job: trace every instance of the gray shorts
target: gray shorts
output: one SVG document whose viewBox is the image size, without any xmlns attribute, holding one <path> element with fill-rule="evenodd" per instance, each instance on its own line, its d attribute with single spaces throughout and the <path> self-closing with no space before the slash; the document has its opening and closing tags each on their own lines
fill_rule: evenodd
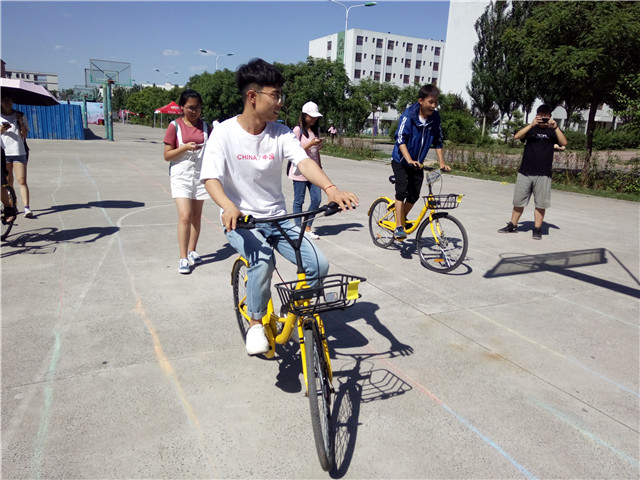
<svg viewBox="0 0 640 480">
<path fill-rule="evenodd" d="M 515 185 L 513 201 L 514 207 L 526 207 L 533 193 L 534 198 L 535 208 L 546 209 L 550 207 L 551 183 L 551 178 L 546 176 L 528 176 L 518 173 Z"/>
</svg>

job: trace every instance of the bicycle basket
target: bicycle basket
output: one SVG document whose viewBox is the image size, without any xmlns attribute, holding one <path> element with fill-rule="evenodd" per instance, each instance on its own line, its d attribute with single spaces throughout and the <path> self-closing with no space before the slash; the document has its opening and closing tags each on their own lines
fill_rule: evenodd
<svg viewBox="0 0 640 480">
<path fill-rule="evenodd" d="M 278 292 L 282 304 L 287 310 L 300 315 L 309 315 L 336 309 L 343 309 L 353 305 L 360 296 L 358 292 L 359 284 L 367 279 L 361 277 L 343 274 L 334 274 L 319 278 L 319 285 L 314 287 L 308 287 L 301 289 L 296 289 L 299 281 L 293 281 L 276 284 L 275 287 Z"/>
<path fill-rule="evenodd" d="M 442 195 L 434 195 L 426 197 L 427 198 L 428 208 L 433 209 L 453 209 L 457 208 L 462 200 L 463 195 L 453 194 L 444 194 Z"/>
</svg>

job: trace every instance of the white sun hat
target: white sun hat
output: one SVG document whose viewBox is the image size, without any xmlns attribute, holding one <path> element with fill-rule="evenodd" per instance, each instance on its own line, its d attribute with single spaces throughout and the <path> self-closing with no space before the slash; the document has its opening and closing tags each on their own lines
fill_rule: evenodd
<svg viewBox="0 0 640 480">
<path fill-rule="evenodd" d="M 312 117 L 321 117 L 323 116 L 319 111 L 317 104 L 313 102 L 308 102 L 304 104 L 302 108 L 302 112 Z"/>
</svg>

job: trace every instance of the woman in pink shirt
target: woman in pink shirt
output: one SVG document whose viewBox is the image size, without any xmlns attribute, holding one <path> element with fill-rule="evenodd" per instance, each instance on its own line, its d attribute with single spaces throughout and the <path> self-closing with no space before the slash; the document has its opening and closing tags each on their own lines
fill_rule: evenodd
<svg viewBox="0 0 640 480">
<path fill-rule="evenodd" d="M 200 94 L 193 90 L 184 90 L 180 96 L 179 104 L 183 111 L 184 115 L 171 123 L 167 129 L 164 139 L 164 159 L 170 163 L 171 191 L 177 206 L 179 218 L 178 229 L 179 251 L 180 249 L 179 273 L 186 274 L 190 273 L 193 266 L 202 263 L 201 257 L 197 254 L 196 249 L 201 227 L 201 218 L 204 200 L 209 196 L 199 178 L 201 169 L 205 143 L 211 128 L 200 118 L 202 110 L 202 100 Z"/>
<path fill-rule="evenodd" d="M 322 168 L 319 150 L 322 145 L 322 141 L 319 137 L 318 122 L 318 118 L 323 116 L 319 111 L 317 104 L 313 102 L 308 102 L 303 105 L 298 127 L 294 127 L 293 131 L 310 158 Z M 322 192 L 320 187 L 314 185 L 298 172 L 295 166 L 291 165 L 288 172 L 288 177 L 293 180 L 294 194 L 293 209 L 293 213 L 300 213 L 304 204 L 306 191 L 308 188 L 310 196 L 310 203 L 308 211 L 314 210 L 318 208 L 322 199 Z M 305 234 L 313 239 L 319 239 L 318 235 L 312 230 L 313 217 L 310 217 L 305 227 Z M 296 225 L 300 225 L 301 219 L 295 219 Z"/>
</svg>

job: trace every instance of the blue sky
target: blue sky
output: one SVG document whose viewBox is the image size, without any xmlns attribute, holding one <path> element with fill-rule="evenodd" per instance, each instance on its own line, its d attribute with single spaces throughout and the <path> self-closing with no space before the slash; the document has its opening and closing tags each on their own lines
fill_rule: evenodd
<svg viewBox="0 0 640 480">
<path fill-rule="evenodd" d="M 198 54 L 200 48 L 219 53 L 233 52 L 235 56 L 219 57 L 219 68 L 232 69 L 256 56 L 271 62 L 294 63 L 306 60 L 309 40 L 344 30 L 345 8 L 325 0 L 269 1 L 210 1 L 180 2 L 158 1 L 70 1 L 66 2 L 1 0 L 1 20 L 2 58 L 11 70 L 32 70 L 58 74 L 61 89 L 84 84 L 84 69 L 89 67 L 89 59 L 96 59 L 131 63 L 132 77 L 137 83 L 165 83 L 166 76 L 153 70 L 180 73 L 168 76 L 169 82 L 183 84 L 193 75 L 215 70 L 215 57 Z M 416 1 L 378 0 L 378 6 L 352 8 L 349 12 L 349 27 L 440 40 L 446 39 L 449 2 L 430 0 Z M 365 3 L 340 1 L 348 6 Z"/>
</svg>

